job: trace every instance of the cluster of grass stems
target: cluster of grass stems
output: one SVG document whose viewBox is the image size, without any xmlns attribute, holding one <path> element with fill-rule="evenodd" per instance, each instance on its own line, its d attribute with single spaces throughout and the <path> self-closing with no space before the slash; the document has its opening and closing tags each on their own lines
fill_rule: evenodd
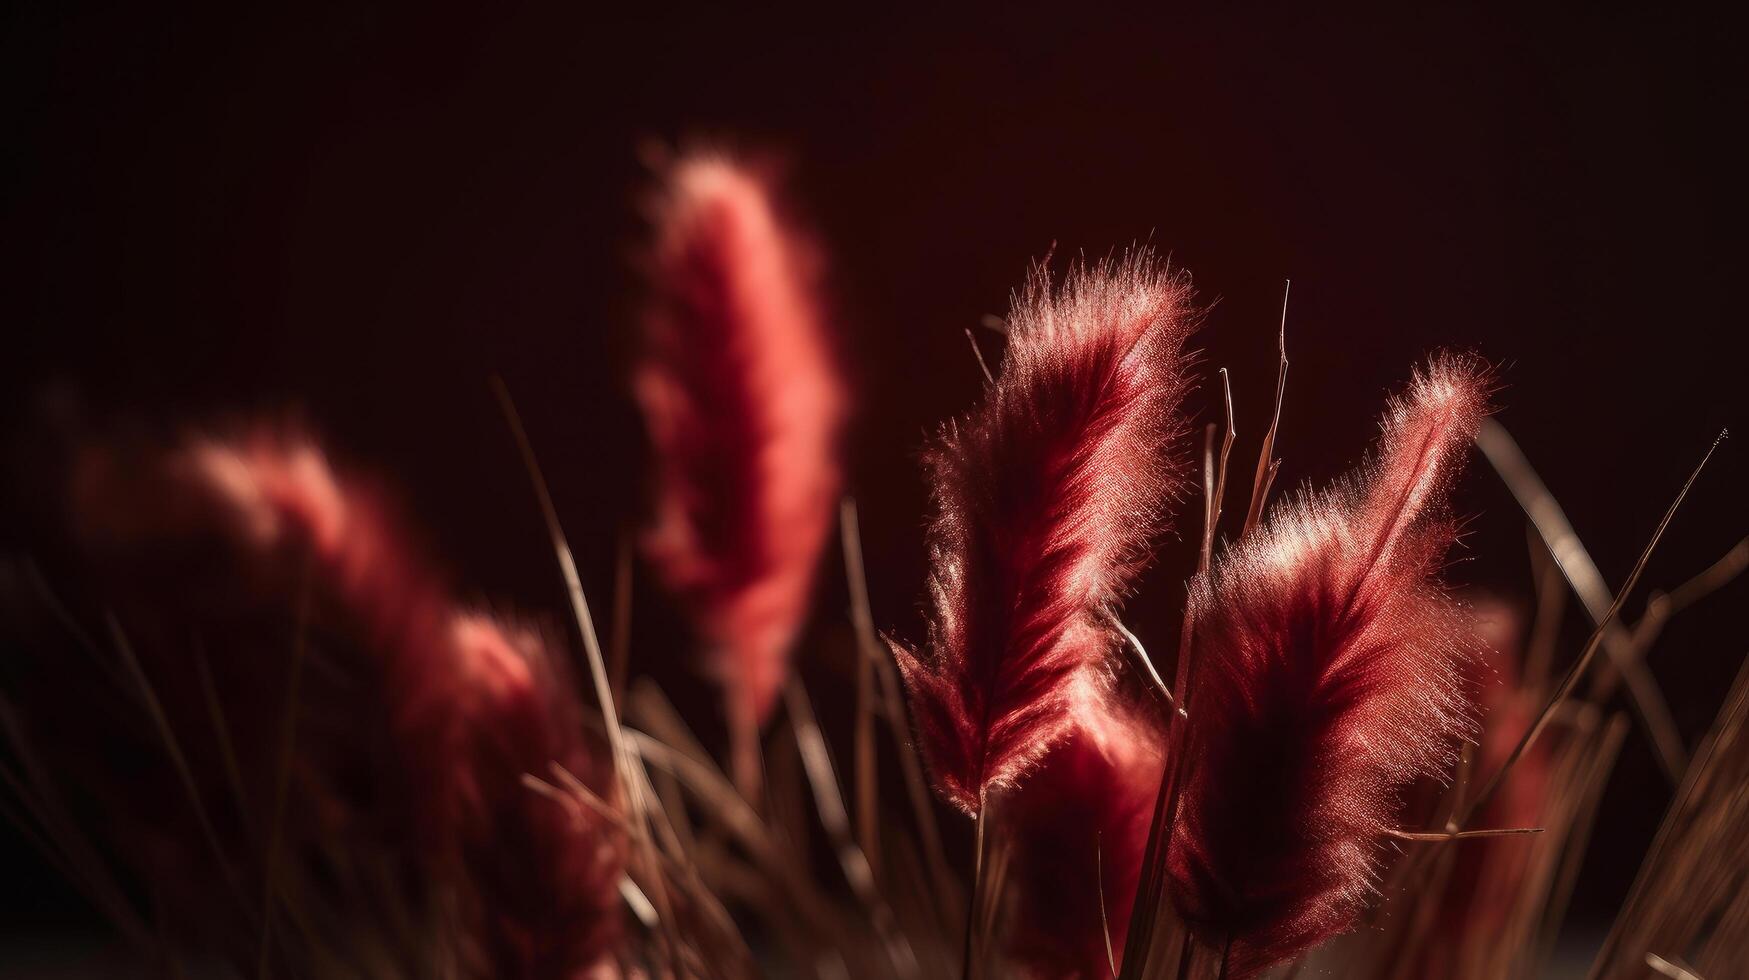
<svg viewBox="0 0 1749 980">
<path fill-rule="evenodd" d="M 852 656 L 798 650 L 811 674 L 839 665 L 831 694 L 853 704 L 847 726 L 823 725 L 800 670 L 788 671 L 779 689 L 726 696 L 726 730 L 697 729 L 653 682 L 633 672 L 633 549 L 622 541 L 604 644 L 558 509 L 506 387 L 493 385 L 526 468 L 570 606 L 570 635 L 582 648 L 575 670 L 584 736 L 601 754 L 599 773 L 574 772 L 558 762 L 514 774 L 524 795 L 497 808 L 544 807 L 614 850 L 614 942 L 582 975 L 642 977 L 989 977 L 1062 973 L 1014 955 L 1011 908 L 1028 858 L 982 783 L 944 789 L 941 762 L 920 751 L 912 725 L 923 662 L 877 634 L 854 500 L 843 498 L 836 517 Z M 1483 418 L 1474 441 L 1527 515 L 1536 592 L 1528 636 L 1503 639 L 1504 670 L 1476 744 L 1464 746 L 1448 781 L 1421 780 L 1403 802 L 1404 829 L 1380 828 L 1390 851 L 1361 920 L 1332 940 L 1266 969 L 1273 976 L 1500 978 L 1537 976 L 1550 963 L 1620 749 L 1636 731 L 1646 737 L 1676 794 L 1633 888 L 1590 971 L 1599 980 L 1656 975 L 1714 980 L 1740 971 L 1749 943 L 1749 671 L 1740 672 L 1712 728 L 1691 758 L 1646 662 L 1666 623 L 1749 568 L 1749 539 L 1685 583 L 1652 594 L 1634 623 L 1623 612 L 1700 466 L 1664 514 L 1627 579 L 1612 593 L 1557 503 L 1503 425 Z M 461 929 L 460 907 L 490 916 L 495 895 L 430 894 L 413 887 L 388 856 L 320 840 L 287 854 L 283 818 L 301 749 L 300 718 L 323 709 L 300 693 L 323 665 L 306 655 L 308 595 L 287 598 L 295 613 L 271 746 L 236 745 L 236 706 L 197 653 L 204 704 L 178 714 L 117 616 L 88 623 L 25 557 L 3 565 L 6 611 L 27 607 L 140 717 L 175 780 L 139 807 L 187 808 L 216 893 L 205 896 L 220 923 L 194 945 L 164 923 L 176 882 L 137 881 L 117 858 L 131 845 L 78 805 L 54 762 L 57 731 L 27 722 L 31 707 L 0 691 L 0 811 L 164 976 L 471 976 L 486 971 Z M 1166 855 L 1195 766 L 1185 733 L 1200 709 L 1191 685 L 1194 617 L 1187 613 L 1177 654 L 1161 669 L 1121 623 L 1120 683 L 1158 697 L 1164 766 L 1143 855 L 1093 850 L 1090 894 L 1050 899 L 1098 904 L 1106 957 L 1094 974 L 1136 980 L 1238 977 L 1232 932 L 1221 943 L 1182 919 Z M 1211 582 L 1222 528 L 1241 541 L 1260 528 L 1276 474 L 1276 437 L 1287 376 L 1285 309 L 1273 421 L 1262 439 L 1246 509 L 1222 522 L 1235 434 L 1228 373 L 1220 370 L 1221 415 L 1203 431 L 1196 591 Z M 681 269 L 668 314 L 734 319 L 741 295 L 696 302 L 720 271 L 683 240 L 669 257 Z M 783 293 L 748 307 L 782 322 L 788 344 L 808 326 L 805 295 Z M 1127 928 L 1106 922 L 1105 881 L 1140 878 Z M 275 786 L 265 825 L 221 833 L 249 813 L 244 785 Z M 1591 628 L 1576 656 L 1558 649 L 1569 594 Z M 191 745 L 224 762 L 225 787 L 202 785 L 189 761 Z M 726 228 L 735 247 L 774 237 L 766 217 Z M 946 827 L 933 788 L 976 819 L 971 832 Z M 746 281 L 766 284 L 792 253 L 772 247 Z M 734 178 L 710 170 L 700 180 L 758 203 Z M 670 411 L 669 376 L 654 377 L 649 404 Z M 743 659 L 782 664 L 781 644 L 764 643 Z M 1082 279 L 1070 301 L 1106 296 L 1095 277 Z M 757 439 L 769 420 L 756 419 L 724 439 Z M 67 692 L 63 725 L 78 725 L 78 692 Z M 674 413 L 707 431 L 717 418 Z M 1020 746 L 1016 774 L 1038 762 Z M 1165 422 L 1142 431 L 1164 440 Z M 270 772 L 242 771 L 263 758 Z"/>
<path fill-rule="evenodd" d="M 784 687 L 782 717 L 763 745 L 767 779 L 764 798 L 748 800 L 660 690 L 643 678 L 628 684 L 630 561 L 620 556 L 611 641 L 604 652 L 569 543 L 514 409 L 499 388 L 534 485 L 568 595 L 596 709 L 588 718 L 611 754 L 613 781 L 606 794 L 592 791 L 562 769 L 521 775 L 529 791 L 569 810 L 594 812 L 624 834 L 625 876 L 620 887 L 636 936 L 614 966 L 628 975 L 738 977 L 779 969 L 797 976 L 951 976 L 963 970 L 961 951 L 992 949 L 996 902 L 979 901 L 967 919 L 969 878 L 951 862 L 922 764 L 913 749 L 897 671 L 874 629 L 854 501 L 844 499 L 838 527 L 856 645 L 850 746 L 830 746 L 799 676 Z M 1749 565 L 1749 540 L 1683 585 L 1653 593 L 1639 621 L 1625 624 L 1619 614 L 1677 506 L 1673 503 L 1625 586 L 1612 598 L 1556 503 L 1503 427 L 1489 421 L 1477 442 L 1531 517 L 1536 609 L 1515 696 L 1542 704 L 1504 765 L 1496 772 L 1476 772 L 1474 747 L 1467 746 L 1454 781 L 1432 801 L 1427 832 L 1406 834 L 1364 926 L 1277 971 L 1281 975 L 1506 977 L 1536 975 L 1547 963 L 1581 868 L 1604 789 L 1632 723 L 1609 700 L 1625 680 L 1635 712 L 1678 786 L 1675 799 L 1592 972 L 1595 977 L 1729 977 L 1749 935 L 1749 821 L 1743 818 L 1749 783 L 1749 669 L 1739 676 L 1694 758 L 1685 756 L 1644 662 L 1668 619 L 1730 581 Z M 9 752 L 4 765 L 6 815 L 118 930 L 174 975 L 183 963 L 106 860 L 99 832 L 70 818 L 56 783 L 8 704 L 0 703 Z M 443 975 L 441 910 L 395 907 L 396 890 L 372 882 L 358 855 L 334 855 L 356 878 L 349 894 L 380 919 L 371 936 L 386 949 L 313 947 L 299 965 L 318 974 L 368 976 L 415 962 Z M 15 563 L 8 584 L 56 610 L 91 655 L 126 678 L 177 766 L 193 720 L 166 718 L 116 622 L 105 643 L 70 618 L 33 568 Z M 1154 929 L 1147 956 L 1112 963 L 1114 975 L 1145 977 L 1218 976 L 1222 953 L 1191 940 L 1159 892 L 1144 885 L 1134 916 Z M 1473 816 L 1532 747 L 1543 751 L 1535 840 L 1466 841 Z M 1511 863 L 1516 891 L 1485 907 L 1442 908 L 1453 872 L 1477 862 Z M 1570 590 L 1594 628 L 1583 650 L 1556 676 L 1556 640 Z M 976 892 L 1001 894 L 1009 857 L 1001 840 L 979 840 Z M 240 882 L 237 896 L 260 923 L 305 890 L 283 881 L 266 893 Z M 317 904 L 280 909 L 277 917 L 320 937 L 322 920 L 356 911 Z M 1208 427 L 1206 488 L 1219 488 L 1232 432 Z M 882 756 L 897 762 L 904 799 L 882 799 Z M 1215 530 L 1217 490 L 1206 498 L 1203 569 Z M 969 963 L 974 974 L 999 972 L 979 951 Z M 286 697 L 295 711 L 295 676 Z"/>
</svg>

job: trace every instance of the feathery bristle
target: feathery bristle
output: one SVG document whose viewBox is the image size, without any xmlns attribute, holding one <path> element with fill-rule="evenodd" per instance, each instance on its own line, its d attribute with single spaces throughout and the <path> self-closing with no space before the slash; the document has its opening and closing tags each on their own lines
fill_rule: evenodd
<svg viewBox="0 0 1749 980">
<path fill-rule="evenodd" d="M 1195 633 L 1188 772 L 1168 858 L 1172 899 L 1187 922 L 1217 949 L 1230 942 L 1229 976 L 1248 977 L 1347 928 L 1375 891 L 1385 832 L 1394 828 L 1401 790 L 1417 777 L 1445 775 L 1461 739 L 1472 732 L 1473 707 L 1462 685 L 1461 665 L 1476 645 L 1466 613 L 1442 591 L 1435 575 L 1457 532 L 1443 502 L 1486 407 L 1486 371 L 1470 358 L 1437 357 L 1389 407 L 1376 459 L 1358 474 L 1321 493 L 1306 493 L 1280 508 L 1260 533 L 1234 545 L 1190 594 Z"/>
<path fill-rule="evenodd" d="M 788 650 L 807 613 L 816 562 L 831 526 L 840 483 L 834 447 L 846 397 L 831 356 L 817 290 L 819 255 L 778 213 L 765 179 L 723 156 L 699 155 L 673 163 L 655 213 L 656 235 L 649 265 L 653 299 L 644 316 L 646 348 L 634 382 L 655 452 L 656 502 L 644 550 L 667 587 L 685 602 L 710 653 L 710 664 L 740 709 L 761 720 L 769 714 L 786 675 Z"/>
<path fill-rule="evenodd" d="M 1011 795 L 1002 820 L 1014 846 L 1007 882 L 1012 908 L 1004 952 L 1016 973 L 1039 980 L 1109 977 L 1112 960 L 1120 963 L 1158 787 L 1164 766 L 1164 734 L 1148 714 L 1117 703 L 1112 692 L 1097 690 L 1091 677 L 1074 699 L 1076 723 L 1072 733 L 1046 756 L 1021 788 Z"/>
<path fill-rule="evenodd" d="M 1070 730 L 1069 695 L 1080 674 L 1103 660 L 1115 640 L 1110 621 L 1146 556 L 1145 546 L 1185 479 L 1167 446 L 1183 427 L 1177 408 L 1185 388 L 1180 349 L 1192 326 L 1187 281 L 1169 272 L 1144 248 L 1118 262 L 1074 267 L 1056 292 L 1045 269 L 1036 270 L 1009 317 L 1007 357 L 982 406 L 946 427 L 924 458 L 936 510 L 928 530 L 930 563 L 927 658 L 899 643 L 892 643 L 910 695 L 921 745 L 941 796 L 974 815 L 986 790 L 1012 785 Z"/>
<path fill-rule="evenodd" d="M 451 948 L 465 976 L 569 976 L 603 961 L 617 940 L 619 862 L 612 832 L 597 818 L 585 821 L 524 787 L 521 777 L 560 765 L 586 782 L 602 783 L 572 686 L 534 633 L 456 609 L 441 580 L 411 548 L 376 495 L 334 473 L 319 447 L 302 437 L 259 429 L 238 440 L 195 438 L 175 448 L 119 455 L 110 447 L 92 447 L 75 471 L 71 498 L 73 526 L 136 646 L 174 729 L 205 730 L 188 664 L 190 637 L 203 641 L 215 680 L 210 696 L 227 715 L 243 784 L 232 791 L 217 766 L 198 765 L 211 751 L 191 749 L 199 795 L 208 808 L 235 797 L 249 826 L 276 829 L 282 855 L 264 854 L 257 834 L 226 840 L 232 858 L 298 880 L 303 902 L 330 888 L 319 869 L 332 862 L 354 874 L 385 861 L 402 862 L 391 876 L 412 904 L 442 918 L 442 942 L 425 951 L 354 934 L 327 955 L 363 956 L 353 941 L 443 959 L 438 949 Z M 188 913 L 195 917 L 224 896 L 200 838 L 172 824 L 141 828 L 159 846 L 147 875 L 191 882 Z M 322 912 L 355 934 L 382 909 L 353 907 L 374 900 L 342 890 Z M 294 711 L 285 813 L 273 785 L 285 736 L 277 728 L 288 710 Z M 415 973 L 434 968 L 423 960 L 403 965 Z M 311 662 L 287 672 L 288 658 Z M 307 641 L 308 657 L 291 651 Z"/>
</svg>

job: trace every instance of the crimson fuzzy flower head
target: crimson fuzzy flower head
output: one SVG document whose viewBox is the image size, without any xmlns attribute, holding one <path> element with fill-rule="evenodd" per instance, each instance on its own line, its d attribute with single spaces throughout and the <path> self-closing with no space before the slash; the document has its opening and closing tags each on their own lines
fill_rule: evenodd
<svg viewBox="0 0 1749 980">
<path fill-rule="evenodd" d="M 322 953 L 281 939 L 286 955 L 356 959 L 385 957 L 418 975 L 449 954 L 464 976 L 572 976 L 606 961 L 619 941 L 618 833 L 596 816 L 583 819 L 526 788 L 521 776 L 561 766 L 587 784 L 603 785 L 605 770 L 562 662 L 538 631 L 458 606 L 434 565 L 410 544 L 384 495 L 334 468 L 317 442 L 292 430 L 254 425 L 235 437 L 192 436 L 164 446 L 93 443 L 77 455 L 68 496 L 70 525 L 173 731 L 207 732 L 220 711 L 229 736 L 186 739 L 187 783 L 210 810 L 214 840 L 253 875 L 276 873 L 307 914 L 333 920 Z M 252 966 L 261 935 L 254 925 L 225 936 L 212 902 L 231 891 L 216 871 L 206 837 L 176 806 L 142 807 L 141 799 L 183 800 L 183 780 L 166 764 L 101 772 L 120 759 L 155 758 L 151 732 L 105 719 L 109 750 L 77 763 L 92 785 L 130 800 L 111 830 L 148 880 L 163 883 L 170 916 L 196 921 L 219 947 L 234 942 Z M 351 892 L 365 873 L 385 875 L 380 891 Z M 277 826 L 278 852 L 264 850 L 259 833 Z M 442 936 L 418 939 L 422 914 Z M 62 686 L 59 699 L 88 689 Z"/>
<path fill-rule="evenodd" d="M 769 716 L 787 674 L 790 647 L 807 614 L 818 557 L 834 520 L 840 483 L 836 441 L 848 398 L 832 354 L 819 287 L 821 254 L 781 212 L 768 175 L 722 154 L 695 154 L 669 163 L 653 207 L 654 239 L 646 260 L 651 295 L 643 316 L 644 349 L 633 380 L 655 454 L 655 504 L 643 549 L 663 582 L 686 605 L 707 649 L 708 664 L 731 698 L 730 709 L 760 721 Z"/>
<path fill-rule="evenodd" d="M 1389 406 L 1376 456 L 1364 469 L 1322 492 L 1307 492 L 1278 508 L 1265 527 L 1231 547 L 1191 592 L 1189 610 L 1195 630 L 1186 781 L 1169 853 L 1171 897 L 1186 920 L 1216 949 L 1230 942 L 1230 975 L 1251 976 L 1349 927 L 1374 892 L 1387 830 L 1395 829 L 1401 791 L 1416 778 L 1447 774 L 1459 743 L 1474 733 L 1474 706 L 1465 689 L 1463 667 L 1479 646 L 1469 615 L 1441 587 L 1436 574 L 1457 533 L 1444 500 L 1486 409 L 1489 376 L 1479 363 L 1459 356 L 1433 360 Z"/>
<path fill-rule="evenodd" d="M 1041 267 L 1012 305 L 1005 362 L 977 409 L 946 426 L 924 457 L 935 510 L 927 531 L 930 565 L 927 650 L 891 643 L 909 690 L 920 745 L 941 796 L 968 814 L 977 814 L 986 791 L 1013 785 L 1071 730 L 1073 694 L 1118 642 L 1112 619 L 1148 555 L 1146 546 L 1187 479 L 1170 446 L 1184 428 L 1178 405 L 1187 386 L 1181 348 L 1194 323 L 1188 282 L 1141 249 L 1118 260 L 1073 267 L 1057 289 Z"/>
</svg>

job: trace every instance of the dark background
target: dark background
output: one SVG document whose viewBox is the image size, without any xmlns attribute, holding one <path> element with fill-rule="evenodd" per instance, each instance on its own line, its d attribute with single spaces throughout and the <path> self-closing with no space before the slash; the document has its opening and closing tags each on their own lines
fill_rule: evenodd
<svg viewBox="0 0 1749 980">
<path fill-rule="evenodd" d="M 1205 366 L 1233 369 L 1244 474 L 1268 416 L 1282 280 L 1293 278 L 1281 486 L 1330 477 L 1353 463 L 1371 436 L 1382 399 L 1432 347 L 1473 349 L 1501 366 L 1503 418 L 1538 465 L 1611 582 L 1619 583 L 1682 479 L 1720 428 L 1745 422 L 1737 188 L 1745 169 L 1734 144 L 1745 115 L 1732 24 L 1648 11 L 1523 19 L 1450 9 L 1351 17 L 1287 9 L 1100 19 L 1078 9 L 898 21 L 872 9 L 821 19 L 682 12 L 599 19 L 494 13 L 454 19 L 406 18 L 376 9 L 206 18 L 54 7 L 7 14 L 0 60 L 6 104 L 0 366 L 6 431 L 31 432 L 46 405 L 80 401 L 88 418 L 178 419 L 295 408 L 346 457 L 388 475 L 468 592 L 558 610 L 562 599 L 527 488 L 485 382 L 498 371 L 518 398 L 600 605 L 610 591 L 614 538 L 641 508 L 642 436 L 624 384 L 646 141 L 718 136 L 787 155 L 794 201 L 831 252 L 832 296 L 861 407 L 848 449 L 879 626 L 917 635 L 923 498 L 914 452 L 931 425 L 973 403 L 979 382 L 962 330 L 1005 305 L 1033 257 L 1106 253 L 1140 238 L 1170 252 L 1214 305 L 1199 339 Z M 1744 653 L 1741 583 L 1675 623 L 1653 662 L 1690 744 L 1704 731 Z M 1575 913 L 1581 933 L 1607 923 L 1659 818 L 1669 790 L 1636 736 L 1612 786 Z M 1727 442 L 1673 527 L 1646 580 L 1666 587 L 1691 575 L 1747 533 L 1745 447 Z M 1475 517 L 1453 579 L 1523 597 L 1530 587 L 1521 516 L 1482 466 L 1460 488 L 1459 508 Z M 0 890 L 4 933 L 82 936 L 92 918 L 8 830 L 0 860 L 25 869 Z M 1143 637 L 1169 637 L 1191 548 L 1171 539 L 1131 611 Z M 12 542 L 32 537 L 17 490 L 4 525 Z M 33 458 L 8 454 L 8 485 L 29 485 Z M 842 588 L 827 574 L 821 616 L 842 608 Z"/>
</svg>

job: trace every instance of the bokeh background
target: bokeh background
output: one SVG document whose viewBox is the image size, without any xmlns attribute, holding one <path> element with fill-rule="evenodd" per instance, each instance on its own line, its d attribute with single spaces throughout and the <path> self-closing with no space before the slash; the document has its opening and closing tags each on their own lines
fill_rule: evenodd
<svg viewBox="0 0 1749 980">
<path fill-rule="evenodd" d="M 1290 8 L 1104 17 L 1075 6 L 902 18 L 883 9 L 815 9 L 810 16 L 667 10 L 635 14 L 404 16 L 377 7 L 204 17 L 54 4 L 4 14 L 0 396 L 7 439 L 4 546 L 32 548 L 43 532 L 38 437 L 55 426 L 296 411 L 346 458 L 389 477 L 467 592 L 557 611 L 562 598 L 524 478 L 486 383 L 497 372 L 519 402 L 600 605 L 611 591 L 615 542 L 642 509 L 643 436 L 625 385 L 648 146 L 717 139 L 787 159 L 792 201 L 830 253 L 832 304 L 860 409 L 847 446 L 879 626 L 916 636 L 924 494 L 914 454 L 931 426 L 974 402 L 980 383 L 963 331 L 1005 307 L 1034 258 L 1094 256 L 1148 241 L 1192 273 L 1210 312 L 1198 339 L 1204 371 L 1232 369 L 1245 474 L 1270 411 L 1281 287 L 1292 278 L 1280 487 L 1327 478 L 1352 465 L 1372 435 L 1382 398 L 1430 348 L 1473 349 L 1501 366 L 1503 421 L 1520 438 L 1612 583 L 1619 583 L 1685 475 L 1720 428 L 1746 422 L 1740 228 L 1732 216 L 1745 164 L 1735 145 L 1745 108 L 1731 26 L 1694 11 L 1509 15 L 1440 7 L 1364 16 Z M 1606 926 L 1660 817 L 1669 789 L 1640 739 L 1624 751 L 1574 909 L 1574 943 Z M 1741 583 L 1675 622 L 1652 661 L 1690 745 L 1702 734 L 1746 650 Z M 102 927 L 10 828 L 0 829 L 0 965 L 97 947 Z M 1652 586 L 1684 580 L 1748 533 L 1749 446 L 1725 444 L 1647 572 Z M 1522 517 L 1496 479 L 1479 463 L 1457 498 L 1471 530 L 1450 574 L 1465 586 L 1524 598 L 1531 588 Z M 1169 538 L 1131 613 L 1142 637 L 1170 637 L 1193 548 Z M 639 590 L 638 656 L 662 657 L 662 599 Z M 835 629 L 844 589 L 827 567 L 818 630 Z M 1192 408 L 1212 418 L 1207 381 Z"/>
</svg>

